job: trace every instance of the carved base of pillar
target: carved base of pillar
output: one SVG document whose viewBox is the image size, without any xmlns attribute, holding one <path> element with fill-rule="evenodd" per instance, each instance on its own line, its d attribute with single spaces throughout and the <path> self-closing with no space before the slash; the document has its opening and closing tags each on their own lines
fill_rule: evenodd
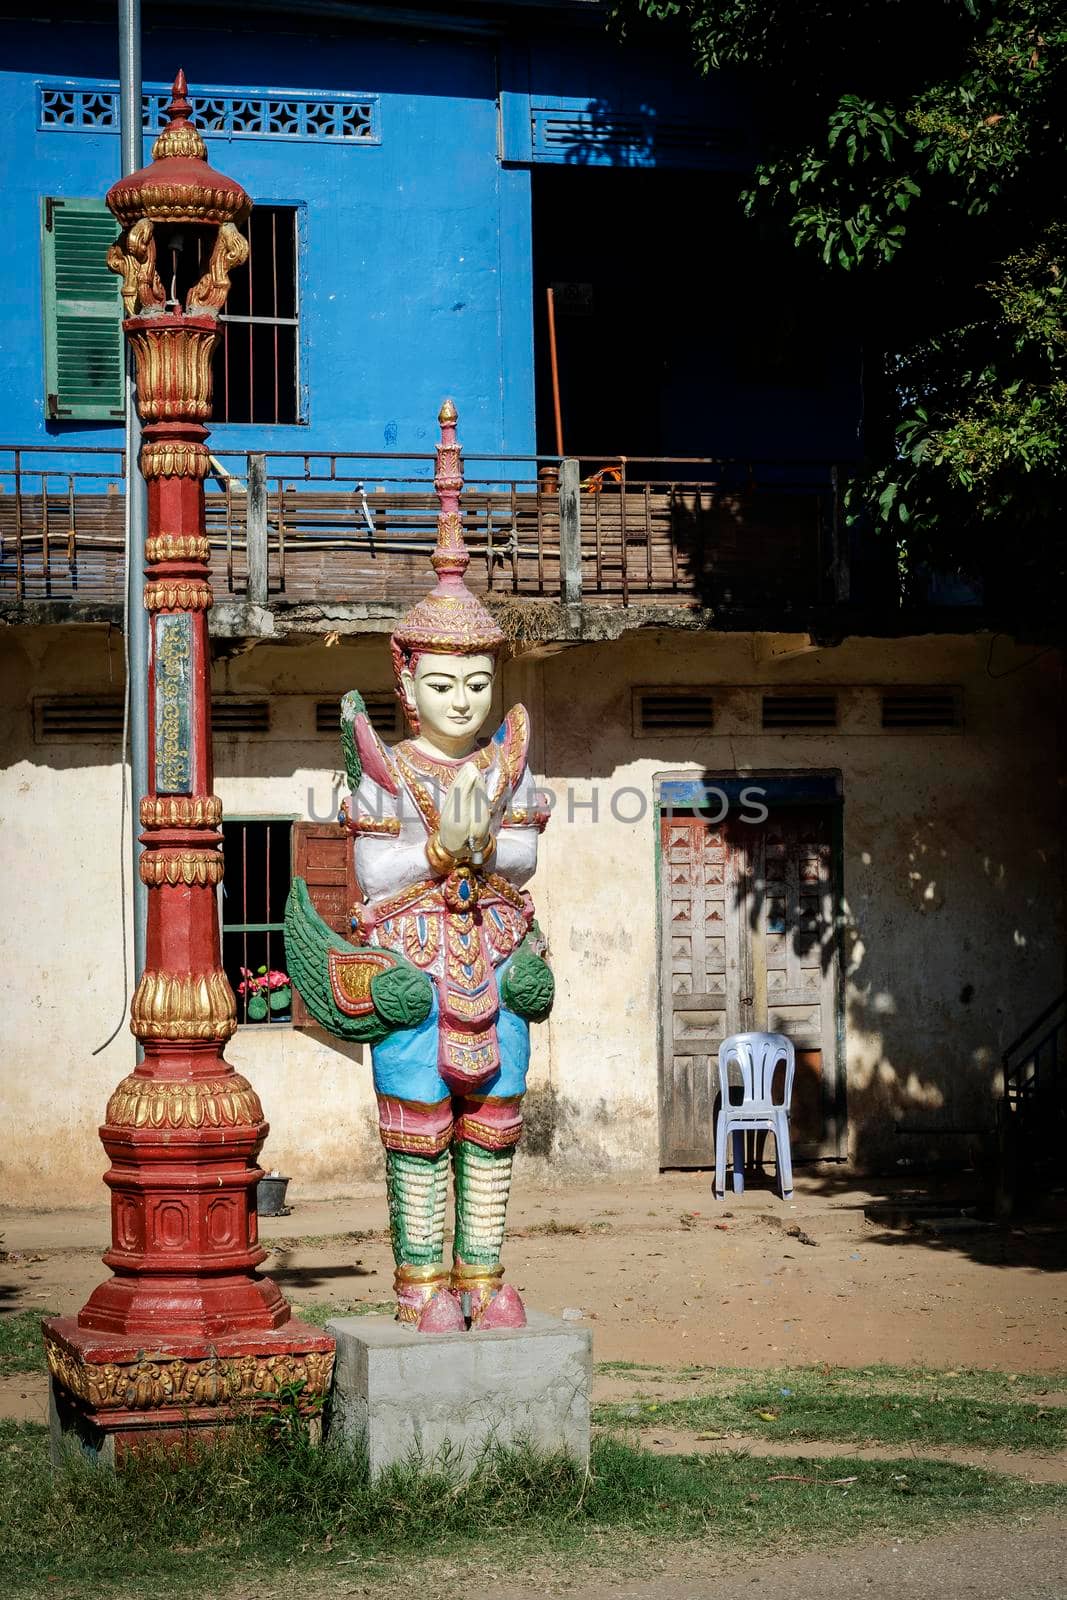
<svg viewBox="0 0 1067 1600">
<path fill-rule="evenodd" d="M 292 1318 L 280 1328 L 208 1338 L 166 1338 L 157 1344 L 79 1327 L 76 1317 L 48 1319 L 42 1326 L 51 1381 L 52 1453 L 57 1462 L 66 1449 L 77 1448 L 102 1465 L 120 1465 L 124 1455 L 150 1444 L 186 1448 L 191 1437 L 229 1429 L 245 1417 L 295 1408 L 315 1425 L 331 1387 L 334 1352 L 332 1338 L 321 1330 Z"/>
<path fill-rule="evenodd" d="M 214 1337 L 242 1331 L 253 1338 L 258 1330 L 278 1329 L 289 1324 L 289 1307 L 277 1285 L 270 1278 L 244 1273 L 221 1274 L 210 1258 L 184 1260 L 190 1276 L 159 1278 L 116 1275 L 95 1289 L 76 1319 L 84 1331 L 151 1343 L 164 1329 L 170 1338 Z"/>
</svg>

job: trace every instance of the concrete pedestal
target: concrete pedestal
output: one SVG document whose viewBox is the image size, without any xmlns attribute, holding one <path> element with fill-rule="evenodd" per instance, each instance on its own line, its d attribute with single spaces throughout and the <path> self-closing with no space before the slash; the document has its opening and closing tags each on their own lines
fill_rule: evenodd
<svg viewBox="0 0 1067 1600">
<path fill-rule="evenodd" d="M 583 1464 L 588 1461 L 590 1441 L 591 1330 L 530 1311 L 526 1329 L 423 1335 L 382 1316 L 339 1318 L 328 1323 L 327 1331 L 337 1342 L 330 1436 L 367 1453 L 372 1475 L 393 1465 L 417 1459 L 427 1467 L 450 1460 L 468 1475 L 488 1448 L 526 1443 L 545 1453 L 564 1451 Z"/>
</svg>

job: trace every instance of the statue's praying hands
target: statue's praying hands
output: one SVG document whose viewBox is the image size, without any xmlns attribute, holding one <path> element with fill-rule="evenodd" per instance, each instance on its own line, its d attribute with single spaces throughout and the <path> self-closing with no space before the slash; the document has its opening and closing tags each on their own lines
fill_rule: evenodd
<svg viewBox="0 0 1067 1600">
<path fill-rule="evenodd" d="M 461 859 L 471 858 L 476 861 L 485 854 L 491 843 L 491 812 L 489 800 L 480 772 L 474 762 L 466 762 L 457 774 L 440 813 L 439 836 L 442 845 L 454 856 Z"/>
</svg>

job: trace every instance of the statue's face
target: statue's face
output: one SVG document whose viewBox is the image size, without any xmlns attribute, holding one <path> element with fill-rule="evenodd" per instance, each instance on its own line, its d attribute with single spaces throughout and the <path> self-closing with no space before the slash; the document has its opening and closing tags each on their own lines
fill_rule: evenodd
<svg viewBox="0 0 1067 1600">
<path fill-rule="evenodd" d="M 494 660 L 488 655 L 467 656 L 423 653 L 417 660 L 414 673 L 406 671 L 401 675 L 405 696 L 417 709 L 421 735 L 451 755 L 463 744 L 472 744 L 490 712 L 494 680 Z"/>
</svg>

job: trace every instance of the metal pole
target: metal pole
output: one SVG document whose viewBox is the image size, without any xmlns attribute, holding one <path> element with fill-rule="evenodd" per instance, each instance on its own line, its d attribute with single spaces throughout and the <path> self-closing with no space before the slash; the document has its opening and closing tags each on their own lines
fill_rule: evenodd
<svg viewBox="0 0 1067 1600">
<path fill-rule="evenodd" d="M 546 293 L 551 380 L 554 414 L 556 451 L 561 458 L 564 452 L 556 328 L 554 288 L 548 285 Z"/>
<path fill-rule="evenodd" d="M 126 574 L 127 684 L 129 723 L 134 963 L 134 984 L 144 970 L 147 891 L 139 876 L 140 799 L 148 793 L 147 731 L 148 661 L 148 626 L 144 603 L 144 546 L 147 523 L 147 487 L 139 469 L 141 426 L 135 402 L 135 371 L 132 351 L 127 346 L 125 398 L 126 495 L 125 500 Z M 121 175 L 126 176 L 143 166 L 143 126 L 141 64 L 141 25 L 139 0 L 119 0 L 119 56 Z M 138 1044 L 138 1060 L 143 1054 Z"/>
</svg>

